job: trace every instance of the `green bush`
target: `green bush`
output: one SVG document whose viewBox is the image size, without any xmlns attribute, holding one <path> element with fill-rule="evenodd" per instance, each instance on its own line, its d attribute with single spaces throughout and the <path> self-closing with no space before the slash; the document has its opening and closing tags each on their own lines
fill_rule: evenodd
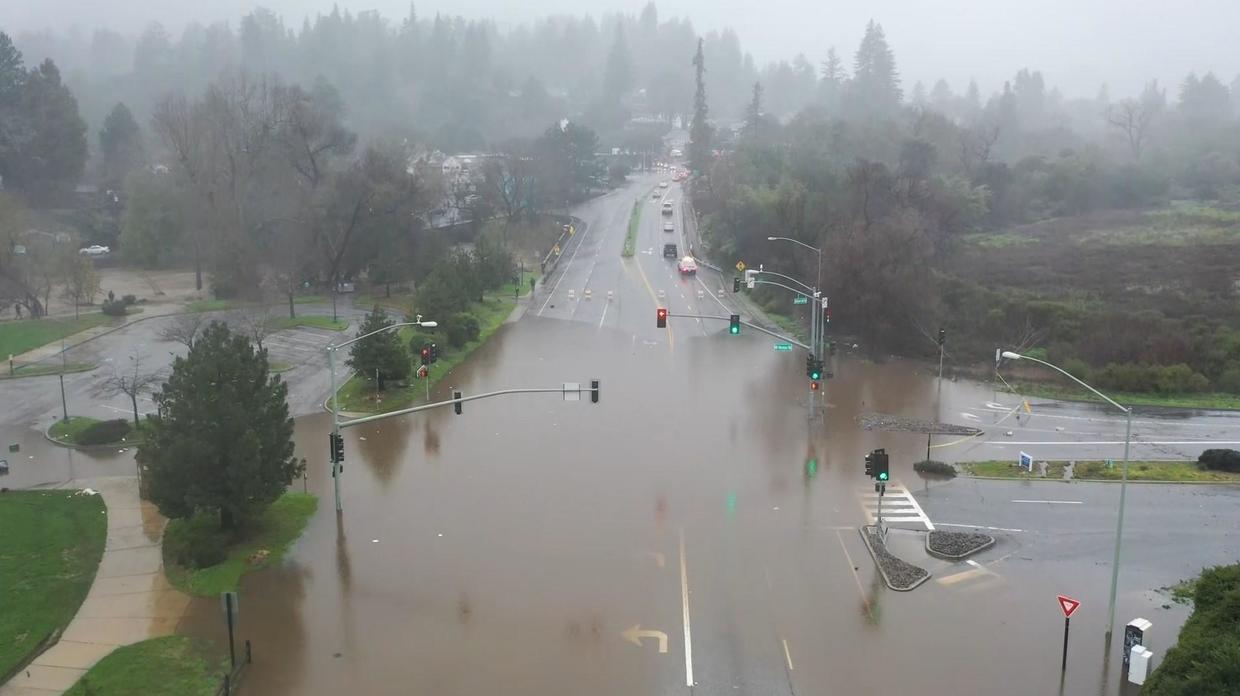
<svg viewBox="0 0 1240 696">
<path fill-rule="evenodd" d="M 455 347 L 459 347 L 478 338 L 480 334 L 480 325 L 478 319 L 470 313 L 464 312 L 455 315 L 448 321 L 447 334 L 448 343 Z"/>
<path fill-rule="evenodd" d="M 136 304 L 137 300 L 136 296 L 132 294 L 127 294 L 122 297 L 122 303 L 127 306 L 131 305 Z"/>
<path fill-rule="evenodd" d="M 1207 449 L 1198 457 L 1198 465 L 1200 469 L 1240 473 L 1240 451 L 1232 449 Z"/>
<path fill-rule="evenodd" d="M 132 428 L 128 420 L 124 419 L 114 419 L 91 424 L 80 433 L 77 439 L 77 443 L 83 445 L 97 445 L 115 443 L 128 435 Z"/>
<path fill-rule="evenodd" d="M 957 475 L 954 467 L 950 464 L 943 462 L 932 460 L 924 460 L 914 463 L 914 470 L 919 473 L 941 476 L 949 478 L 953 478 Z"/>
<path fill-rule="evenodd" d="M 1070 358 L 1064 362 L 1064 370 L 1075 377 L 1087 382 L 1090 370 L 1088 365 L 1082 360 L 1078 358 Z"/>
<path fill-rule="evenodd" d="M 409 351 L 415 363 L 420 363 L 419 356 L 422 346 L 437 342 L 435 336 L 429 333 L 418 331 L 414 331 L 409 340 Z"/>
<path fill-rule="evenodd" d="M 1154 392 L 1164 394 L 1176 394 L 1203 392 L 1209 389 L 1209 380 L 1191 369 L 1188 365 L 1180 364 L 1166 366 L 1143 364 L 1120 364 L 1112 363 L 1093 374 L 1094 381 L 1099 388 L 1131 392 Z"/>
<path fill-rule="evenodd" d="M 1168 650 L 1162 662 L 1150 676 L 1141 691 L 1146 696 L 1222 696 L 1235 694 L 1236 685 L 1240 683 L 1240 564 L 1206 569 L 1198 580 L 1194 593 L 1194 611 L 1182 628 L 1176 645 Z"/>
<path fill-rule="evenodd" d="M 230 536 L 219 528 L 219 520 L 213 515 L 199 514 L 190 519 L 170 521 L 165 531 L 163 543 L 166 557 L 180 565 L 198 569 L 215 565 L 224 561 L 231 541 Z"/>
<path fill-rule="evenodd" d="M 125 303 L 123 301 L 115 300 L 105 300 L 102 306 L 102 312 L 107 315 L 112 316 L 125 316 L 127 312 Z"/>
<path fill-rule="evenodd" d="M 1226 392 L 1240 394 L 1240 367 L 1232 367 L 1225 370 L 1218 379 L 1218 388 Z"/>
</svg>

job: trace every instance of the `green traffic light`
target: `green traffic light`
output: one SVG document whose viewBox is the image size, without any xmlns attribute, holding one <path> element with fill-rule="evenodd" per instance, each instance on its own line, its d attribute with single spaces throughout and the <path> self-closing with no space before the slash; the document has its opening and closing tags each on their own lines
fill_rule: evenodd
<svg viewBox="0 0 1240 696">
<path fill-rule="evenodd" d="M 877 477 L 879 481 L 887 481 L 888 479 L 888 473 L 886 472 L 881 472 Z"/>
<path fill-rule="evenodd" d="M 806 472 L 808 476 L 812 478 L 816 475 L 818 468 L 818 464 L 817 459 L 811 458 L 806 461 Z"/>
<path fill-rule="evenodd" d="M 731 326 L 730 329 L 730 333 L 734 335 L 739 334 L 739 327 L 735 326 Z"/>
<path fill-rule="evenodd" d="M 810 373 L 810 375 L 811 379 L 816 380 L 820 380 L 821 378 L 821 372 L 820 372 L 816 370 Z"/>
</svg>

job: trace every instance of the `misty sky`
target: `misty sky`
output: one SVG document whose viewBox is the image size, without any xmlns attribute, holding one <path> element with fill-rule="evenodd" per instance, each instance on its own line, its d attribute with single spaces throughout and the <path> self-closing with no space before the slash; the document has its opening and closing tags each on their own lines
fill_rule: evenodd
<svg viewBox="0 0 1240 696">
<path fill-rule="evenodd" d="M 759 63 L 803 52 L 817 65 L 830 45 L 851 58 L 867 20 L 874 18 L 884 26 L 908 90 L 917 79 L 930 86 L 937 77 L 945 77 L 959 93 L 972 76 L 986 93 L 996 89 L 1022 66 L 1039 69 L 1068 96 L 1092 96 L 1105 81 L 1114 97 L 1136 92 L 1147 79 L 1158 77 L 1164 85 L 1177 85 L 1189 70 L 1213 70 L 1227 84 L 1240 72 L 1240 42 L 1235 39 L 1240 20 L 1240 0 L 847 0 L 658 0 L 659 17 L 688 16 L 700 32 L 732 26 Z M 255 6 L 268 6 L 296 27 L 304 16 L 329 11 L 334 3 L 355 11 L 374 8 L 390 18 L 404 17 L 410 4 L 405 0 L 211 0 L 0 0 L 0 29 L 11 32 L 75 25 L 85 32 L 99 25 L 134 33 L 151 20 L 161 21 L 176 34 L 187 19 L 207 22 L 226 18 L 236 26 L 237 19 Z M 437 11 L 471 17 L 493 17 L 505 26 L 542 15 L 623 12 L 638 14 L 646 0 L 417 0 L 418 14 L 426 18 Z"/>
</svg>

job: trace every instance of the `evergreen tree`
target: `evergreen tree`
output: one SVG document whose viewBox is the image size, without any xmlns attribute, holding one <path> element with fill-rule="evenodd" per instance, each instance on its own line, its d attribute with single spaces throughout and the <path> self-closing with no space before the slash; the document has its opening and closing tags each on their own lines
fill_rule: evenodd
<svg viewBox="0 0 1240 696">
<path fill-rule="evenodd" d="M 604 76 L 604 98 L 609 101 L 616 102 L 620 101 L 632 88 L 632 67 L 630 55 L 626 44 L 622 25 L 617 24 L 615 38 L 607 58 Z"/>
<path fill-rule="evenodd" d="M 385 390 L 385 381 L 391 379 L 398 380 L 403 379 L 408 375 L 410 367 L 409 355 L 395 331 L 383 331 L 353 344 L 350 357 L 347 362 L 349 367 L 368 379 L 378 375 L 378 389 Z M 368 313 L 358 331 L 358 337 L 392 326 L 394 322 L 377 305 Z"/>
<path fill-rule="evenodd" d="M 898 111 L 902 100 L 902 94 L 893 54 L 887 43 L 881 26 L 870 20 L 855 58 L 851 94 L 852 109 L 858 116 L 892 116 Z"/>
<path fill-rule="evenodd" d="M 760 82 L 755 82 L 753 86 L 752 97 L 750 102 L 746 109 L 744 131 L 747 136 L 752 136 L 756 134 L 761 125 L 762 115 L 762 101 L 763 89 Z"/>
<path fill-rule="evenodd" d="M 16 104 L 1 108 L 4 121 L 0 125 L 0 174 L 6 188 L 16 189 L 41 202 L 51 202 L 72 191 L 80 179 L 87 156 L 86 126 L 79 114 L 77 101 L 67 87 L 62 84 L 59 68 L 49 59 L 27 73 L 22 83 Z M 11 64 L 14 56 L 10 53 L 6 61 Z"/>
<path fill-rule="evenodd" d="M 286 403 L 287 386 L 279 376 L 270 374 L 266 350 L 256 350 L 247 337 L 233 333 L 221 322 L 212 322 L 185 356 L 174 359 L 171 376 L 154 397 L 161 416 L 149 419 L 150 432 L 138 455 L 151 500 L 167 518 L 187 518 L 201 512 L 218 514 L 222 530 L 233 530 L 254 518 L 279 497 L 303 468 L 293 456 L 293 422 Z"/>
<path fill-rule="evenodd" d="M 130 173 L 142 165 L 145 158 L 145 152 L 141 132 L 132 114 L 124 103 L 118 102 L 106 118 L 102 129 L 99 133 L 100 153 L 102 157 L 102 181 L 113 190 L 119 190 Z"/>
<path fill-rule="evenodd" d="M 703 42 L 700 38 L 692 63 L 695 69 L 695 78 L 696 88 L 694 102 L 694 111 L 690 128 L 689 159 L 690 169 L 695 173 L 701 173 L 705 171 L 711 155 L 712 128 L 708 121 L 708 109 L 705 88 L 705 68 L 703 50 Z"/>
</svg>

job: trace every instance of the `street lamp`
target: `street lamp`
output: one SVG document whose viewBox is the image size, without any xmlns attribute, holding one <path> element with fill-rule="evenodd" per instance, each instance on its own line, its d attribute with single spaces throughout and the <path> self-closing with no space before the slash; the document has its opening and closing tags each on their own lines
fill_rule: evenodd
<svg viewBox="0 0 1240 696">
<path fill-rule="evenodd" d="M 417 326 L 427 328 L 433 328 L 437 326 L 437 321 L 423 321 L 420 313 L 413 322 L 397 323 L 335 345 L 330 345 L 325 348 L 327 354 L 330 376 L 332 424 L 333 443 L 340 439 L 340 430 L 336 375 L 335 370 L 335 352 L 340 349 L 376 334 L 408 326 Z M 340 487 L 340 471 L 343 462 L 333 456 L 332 469 L 336 509 L 339 513 L 342 509 Z"/>
<path fill-rule="evenodd" d="M 1106 635 L 1109 644 L 1114 623 L 1117 588 L 1127 483 L 1132 423 L 1132 409 L 1123 406 L 1063 369 L 1046 361 L 1010 351 L 1001 352 L 1003 358 L 1015 360 L 1023 359 L 1032 361 L 1051 368 L 1068 377 L 1122 412 L 1126 414 L 1126 427 L 1123 458 L 1121 486 L 1110 590 L 1108 621 Z"/>
<path fill-rule="evenodd" d="M 799 245 L 815 252 L 817 256 L 817 271 L 815 287 L 816 291 L 821 291 L 822 253 L 821 248 L 815 247 L 799 240 L 793 238 L 776 236 L 768 236 L 766 241 L 788 241 Z M 814 301 L 816 305 L 814 309 L 817 323 L 817 327 L 813 342 L 819 352 L 816 357 L 821 357 L 821 346 L 823 330 L 823 323 L 821 319 L 822 308 L 819 304 L 819 298 L 815 296 Z"/>
</svg>

